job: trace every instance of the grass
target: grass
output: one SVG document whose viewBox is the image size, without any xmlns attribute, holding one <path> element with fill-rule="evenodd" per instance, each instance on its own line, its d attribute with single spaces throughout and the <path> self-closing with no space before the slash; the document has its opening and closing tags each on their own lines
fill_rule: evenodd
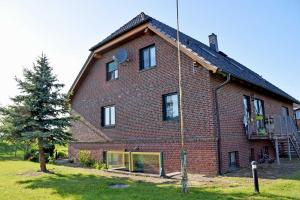
<svg viewBox="0 0 300 200">
<path fill-rule="evenodd" d="M 9 148 L 0 144 L 0 200 L 23 199 L 38 200 L 42 199 L 45 200 L 49 199 L 53 200 L 68 199 L 80 200 L 97 199 L 105 200 L 114 199 L 132 199 L 137 200 L 142 199 L 159 200 L 172 199 L 176 200 L 181 199 L 284 199 L 288 200 L 295 199 L 300 199 L 300 170 L 294 174 L 274 180 L 270 179 L 260 179 L 261 194 L 253 194 L 252 180 L 248 178 L 234 177 L 219 177 L 215 178 L 213 183 L 200 183 L 191 187 L 189 192 L 186 196 L 180 193 L 180 188 L 177 184 L 165 183 L 149 183 L 141 181 L 117 177 L 117 175 L 106 173 L 100 173 L 96 170 L 68 167 L 64 166 L 48 165 L 48 168 L 55 174 L 43 174 L 38 172 L 38 164 L 14 158 L 14 155 L 10 154 Z M 110 189 L 108 186 L 115 183 L 122 183 L 130 185 L 130 188 L 116 189 Z M 22 154 L 18 154 L 19 158 Z"/>
</svg>

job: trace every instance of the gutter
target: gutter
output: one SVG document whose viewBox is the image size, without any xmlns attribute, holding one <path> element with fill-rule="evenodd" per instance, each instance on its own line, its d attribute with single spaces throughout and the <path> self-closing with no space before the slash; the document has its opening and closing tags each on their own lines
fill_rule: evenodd
<svg viewBox="0 0 300 200">
<path fill-rule="evenodd" d="M 214 91 L 215 99 L 216 106 L 215 104 L 216 111 L 215 109 L 216 118 L 217 128 L 216 126 L 217 136 L 217 141 L 218 159 L 218 166 L 219 174 L 222 175 L 224 174 L 222 164 L 222 156 L 221 139 L 221 127 L 220 122 L 219 109 L 218 96 L 217 94 L 218 90 L 219 90 L 226 85 L 231 81 L 231 74 L 227 74 L 227 78 L 226 81 L 225 81 L 216 87 Z"/>
</svg>

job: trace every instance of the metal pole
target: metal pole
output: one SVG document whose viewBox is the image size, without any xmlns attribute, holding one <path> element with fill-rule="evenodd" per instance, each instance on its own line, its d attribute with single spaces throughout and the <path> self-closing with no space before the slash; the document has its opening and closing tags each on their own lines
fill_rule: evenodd
<svg viewBox="0 0 300 200">
<path fill-rule="evenodd" d="M 160 163 L 159 161 L 160 165 L 160 177 L 164 177 L 165 176 L 164 163 L 164 159 L 163 152 L 160 152 Z"/>
<path fill-rule="evenodd" d="M 177 46 L 178 62 L 178 66 L 179 86 L 179 101 L 180 121 L 180 125 L 181 145 L 181 169 L 182 181 L 181 179 L 182 187 L 182 191 L 183 193 L 187 193 L 188 189 L 188 185 L 187 184 L 188 180 L 187 173 L 187 152 L 184 148 L 184 129 L 183 110 L 183 100 L 182 83 L 181 66 L 180 47 L 179 27 L 179 0 L 176 0 L 177 18 Z"/>
<path fill-rule="evenodd" d="M 252 167 L 252 171 L 254 186 L 254 191 L 257 193 L 259 193 L 259 185 L 258 178 L 257 167 L 257 163 L 256 161 L 252 161 L 251 163 Z"/>
</svg>

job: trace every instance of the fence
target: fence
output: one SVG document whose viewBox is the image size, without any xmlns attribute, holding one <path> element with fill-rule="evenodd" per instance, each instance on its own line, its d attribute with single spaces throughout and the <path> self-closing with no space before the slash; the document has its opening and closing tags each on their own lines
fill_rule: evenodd
<svg viewBox="0 0 300 200">
<path fill-rule="evenodd" d="M 164 176 L 165 174 L 164 170 L 163 157 L 163 153 L 161 152 L 132 152 L 112 151 L 107 151 L 106 154 L 106 163 L 108 168 L 110 169 L 127 170 L 125 171 L 138 172 L 155 174 L 159 174 L 160 176 Z"/>
</svg>

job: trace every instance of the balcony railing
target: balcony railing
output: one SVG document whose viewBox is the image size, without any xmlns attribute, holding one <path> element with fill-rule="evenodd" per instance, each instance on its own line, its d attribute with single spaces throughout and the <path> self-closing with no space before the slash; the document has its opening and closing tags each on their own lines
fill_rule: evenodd
<svg viewBox="0 0 300 200">
<path fill-rule="evenodd" d="M 245 128 L 245 131 L 249 139 L 255 138 L 259 139 L 260 138 L 271 138 L 269 139 L 276 137 L 280 138 L 281 137 L 292 137 L 297 141 L 300 143 L 300 138 L 294 121 L 290 116 L 276 115 L 267 115 L 266 117 L 258 120 L 252 120 L 254 121 L 247 120 L 246 121 L 244 117 L 243 123 Z"/>
</svg>

